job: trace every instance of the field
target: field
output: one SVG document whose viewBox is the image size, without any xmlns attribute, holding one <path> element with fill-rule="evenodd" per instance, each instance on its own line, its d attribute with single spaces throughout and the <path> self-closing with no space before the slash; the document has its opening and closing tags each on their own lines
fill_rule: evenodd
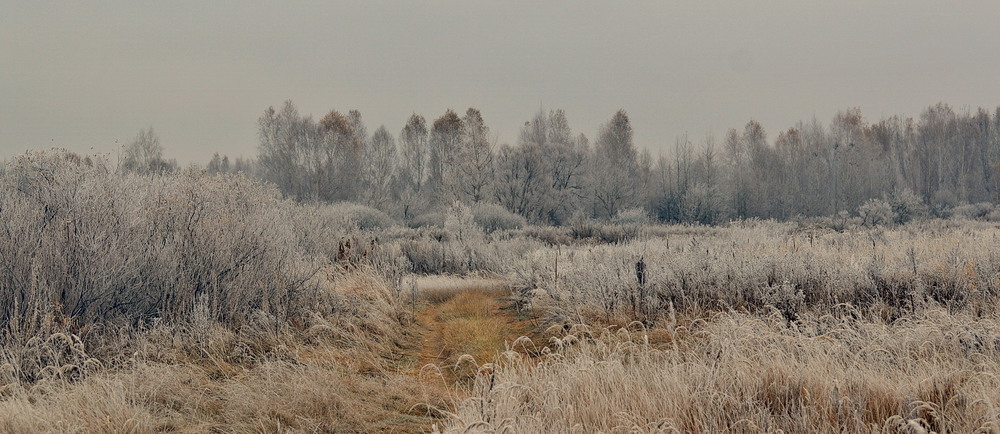
<svg viewBox="0 0 1000 434">
<path fill-rule="evenodd" d="M 581 221 L 562 227 L 538 227 L 483 218 L 474 208 L 456 203 L 438 223 L 404 228 L 373 209 L 351 204 L 303 205 L 286 200 L 274 189 L 242 175 L 209 175 L 196 169 L 163 176 L 120 175 L 65 155 L 35 155 L 11 164 L 1 178 L 0 201 L 0 431 L 13 432 L 647 432 L 1000 432 L 1000 264 L 997 223 L 967 220 L 919 220 L 895 226 L 746 220 L 716 226 L 658 225 L 640 221 Z"/>
</svg>

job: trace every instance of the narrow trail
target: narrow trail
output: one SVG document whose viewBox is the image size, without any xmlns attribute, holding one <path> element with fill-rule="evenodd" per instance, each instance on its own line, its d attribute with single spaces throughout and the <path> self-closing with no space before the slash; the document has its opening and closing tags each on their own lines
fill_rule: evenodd
<svg viewBox="0 0 1000 434">
<path fill-rule="evenodd" d="M 428 395 L 448 396 L 452 400 L 461 398 L 463 388 L 455 385 L 467 384 L 475 375 L 477 366 L 491 361 L 495 355 L 503 351 L 519 337 L 531 335 L 535 327 L 531 318 L 519 314 L 505 298 L 510 294 L 505 282 L 495 280 L 448 278 L 434 277 L 421 280 L 418 285 L 418 299 L 414 315 L 415 325 L 411 343 L 404 350 L 403 357 L 413 363 L 407 372 L 426 386 Z M 470 363 L 465 355 L 472 356 L 476 365 Z"/>
</svg>

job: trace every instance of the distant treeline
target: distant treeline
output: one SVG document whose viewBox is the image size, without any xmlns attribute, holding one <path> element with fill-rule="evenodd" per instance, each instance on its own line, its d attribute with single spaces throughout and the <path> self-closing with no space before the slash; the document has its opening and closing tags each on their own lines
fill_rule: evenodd
<svg viewBox="0 0 1000 434">
<path fill-rule="evenodd" d="M 272 182 L 287 196 L 303 202 L 357 201 L 407 222 L 440 212 L 454 202 L 497 204 L 538 224 L 565 224 L 577 218 L 608 218 L 630 209 L 641 208 L 660 221 L 710 224 L 740 218 L 790 218 L 881 213 L 900 222 L 919 215 L 945 215 L 956 206 L 1000 200 L 1000 110 L 956 110 L 945 104 L 931 105 L 917 118 L 893 116 L 869 123 L 857 108 L 841 111 L 826 126 L 814 119 L 779 132 L 772 141 L 759 123 L 752 120 L 741 130 L 731 129 L 721 138 L 709 136 L 694 144 L 685 137 L 677 139 L 669 152 L 655 157 L 646 149 L 637 149 L 627 112 L 618 110 L 592 140 L 572 130 L 564 110 L 541 111 L 525 123 L 515 144 L 498 144 L 479 110 L 470 107 L 463 115 L 450 110 L 432 121 L 414 113 L 396 135 L 383 125 L 370 134 L 359 111 L 332 111 L 318 121 L 299 113 L 291 100 L 278 109 L 268 108 L 258 120 L 258 154 L 255 161 L 234 160 L 215 155 L 206 168 L 211 172 L 248 172 Z M 169 170 L 173 165 L 163 162 L 157 139 L 151 130 L 142 132 L 124 154 L 120 167 L 131 171 Z"/>
</svg>

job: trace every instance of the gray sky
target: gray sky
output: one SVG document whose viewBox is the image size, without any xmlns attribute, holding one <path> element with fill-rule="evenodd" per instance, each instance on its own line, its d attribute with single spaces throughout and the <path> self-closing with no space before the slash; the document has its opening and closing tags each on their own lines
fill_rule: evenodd
<svg viewBox="0 0 1000 434">
<path fill-rule="evenodd" d="M 169 156 L 181 162 L 206 162 L 213 152 L 249 157 L 256 154 L 256 120 L 267 107 L 291 98 L 303 112 L 318 118 L 330 110 L 360 109 L 371 132 L 382 123 L 395 135 L 413 111 L 433 120 L 447 109 L 479 108 L 501 142 L 515 142 L 520 126 L 540 108 L 564 108 L 574 130 L 593 138 L 598 126 L 624 107 L 632 118 L 637 144 L 656 151 L 672 148 L 676 136 L 686 133 L 697 143 L 710 131 L 720 138 L 729 127 L 741 127 L 751 118 L 761 121 L 772 139 L 779 131 L 814 116 L 826 124 L 837 110 L 858 106 L 870 121 L 890 114 L 918 115 L 925 106 L 941 101 L 959 108 L 1000 106 L 1000 7 L 996 2 L 925 1 L 779 2 L 662 1 L 658 2 L 419 2 L 385 1 L 353 2 L 220 1 L 20 2 L 0 1 L 0 158 L 56 145 L 80 152 L 112 152 L 146 126 L 154 126 Z"/>
</svg>

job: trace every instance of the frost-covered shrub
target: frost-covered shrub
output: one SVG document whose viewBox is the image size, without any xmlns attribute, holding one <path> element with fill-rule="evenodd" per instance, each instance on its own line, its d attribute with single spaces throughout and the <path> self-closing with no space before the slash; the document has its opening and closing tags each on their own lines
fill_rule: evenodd
<svg viewBox="0 0 1000 434">
<path fill-rule="evenodd" d="M 959 205 L 953 208 L 949 211 L 951 218 L 971 220 L 981 220 L 985 219 L 994 211 L 994 207 L 991 203 L 985 202 L 979 202 L 981 203 Z"/>
<path fill-rule="evenodd" d="M 985 220 L 991 222 L 1000 222 L 1000 208 L 995 208 L 995 209 L 985 216 Z"/>
<path fill-rule="evenodd" d="M 459 201 L 455 201 L 448 209 L 445 216 L 444 225 L 444 229 L 459 241 L 472 242 L 482 239 L 483 232 L 476 223 L 471 208 Z"/>
<path fill-rule="evenodd" d="M 421 214 L 413 218 L 408 222 L 408 226 L 412 228 L 420 228 L 433 227 L 444 228 L 445 214 L 433 212 Z"/>
<path fill-rule="evenodd" d="M 473 217 L 475 222 L 485 233 L 489 234 L 496 231 L 520 229 L 526 225 L 526 219 L 522 216 L 512 213 L 502 206 L 495 204 L 489 204 L 482 203 L 471 206 Z"/>
<path fill-rule="evenodd" d="M 310 305 L 317 292 L 307 283 L 320 258 L 305 250 L 289 221 L 295 221 L 298 206 L 282 199 L 276 189 L 242 175 L 209 175 L 196 169 L 168 175 L 122 175 L 109 170 L 106 162 L 83 159 L 65 152 L 29 153 L 12 161 L 0 182 L 0 247 L 5 266 L 0 268 L 0 325 L 14 318 L 28 318 L 32 312 L 57 312 L 82 324 L 94 321 L 137 323 L 156 318 L 172 321 L 185 318 L 199 301 L 213 320 L 228 324 L 243 324 L 259 311 L 283 320 L 300 314 Z"/>
<path fill-rule="evenodd" d="M 612 223 L 620 225 L 642 225 L 650 223 L 651 219 L 645 209 L 639 208 L 629 208 L 619 211 L 611 220 Z"/>
<path fill-rule="evenodd" d="M 888 201 L 892 209 L 896 216 L 896 223 L 904 224 L 916 218 L 924 217 L 928 215 L 929 211 L 927 206 L 920 197 L 907 188 L 895 189 L 889 196 Z"/>
<path fill-rule="evenodd" d="M 589 240 L 600 243 L 613 244 L 630 240 L 638 236 L 642 229 L 642 225 L 634 224 L 625 225 L 621 224 L 612 224 L 604 223 L 591 219 L 581 219 L 574 222 L 570 227 L 570 235 L 577 240 Z"/>
<path fill-rule="evenodd" d="M 910 313 L 915 309 L 936 303 L 955 308 L 991 309 L 1000 286 L 996 273 L 997 259 L 977 241 L 1000 235 L 1000 230 L 990 225 L 950 221 L 917 222 L 897 229 L 836 232 L 830 231 L 801 231 L 791 223 L 761 222 L 717 228 L 711 232 L 672 235 L 667 239 L 650 237 L 614 245 L 578 245 L 556 248 L 548 247 L 531 253 L 507 275 L 513 286 L 526 295 L 539 288 L 547 294 L 549 307 L 570 316 L 579 311 L 609 315 L 663 314 L 671 309 L 729 309 L 757 311 L 776 308 L 790 321 L 808 309 L 828 309 L 846 302 L 859 309 L 875 309 L 890 320 Z M 643 260 L 645 287 L 640 287 L 636 273 L 636 263 Z"/>
<path fill-rule="evenodd" d="M 347 202 L 343 202 L 326 206 L 326 213 L 332 218 L 336 219 L 340 226 L 346 229 L 354 229 L 366 231 L 379 230 L 384 230 L 396 224 L 391 217 L 379 210 L 363 205 Z"/>
<path fill-rule="evenodd" d="M 533 238 L 551 245 L 569 245 L 573 240 L 570 229 L 565 227 L 547 226 L 533 226 L 525 227 L 521 232 L 522 236 Z"/>
<path fill-rule="evenodd" d="M 941 218 L 947 218 L 951 209 L 959 205 L 961 201 L 956 193 L 947 189 L 941 189 L 934 193 L 930 200 L 930 209 L 934 216 Z"/>
<path fill-rule="evenodd" d="M 870 199 L 858 207 L 858 213 L 862 220 L 864 225 L 874 226 L 879 225 L 893 224 L 897 221 L 897 217 L 891 206 L 887 201 L 880 199 Z"/>
</svg>

